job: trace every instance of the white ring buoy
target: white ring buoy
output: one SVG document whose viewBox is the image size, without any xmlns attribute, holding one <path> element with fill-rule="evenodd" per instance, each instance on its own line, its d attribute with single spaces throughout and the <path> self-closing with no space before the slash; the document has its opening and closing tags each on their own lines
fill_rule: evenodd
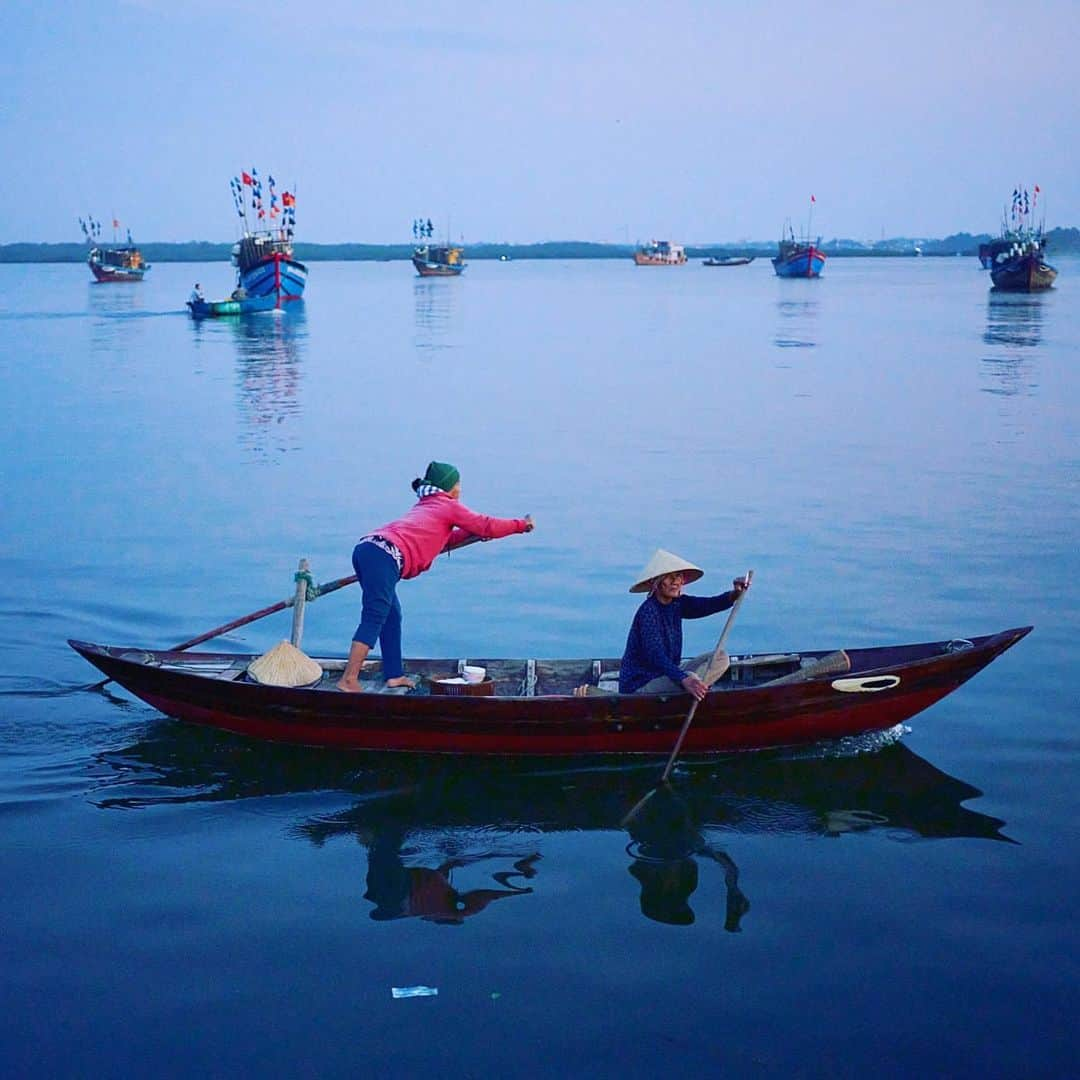
<svg viewBox="0 0 1080 1080">
<path fill-rule="evenodd" d="M 894 688 L 900 684 L 900 677 L 893 675 L 882 675 L 837 679 L 832 681 L 830 685 L 835 690 L 846 693 L 859 692 L 877 692 Z"/>
</svg>

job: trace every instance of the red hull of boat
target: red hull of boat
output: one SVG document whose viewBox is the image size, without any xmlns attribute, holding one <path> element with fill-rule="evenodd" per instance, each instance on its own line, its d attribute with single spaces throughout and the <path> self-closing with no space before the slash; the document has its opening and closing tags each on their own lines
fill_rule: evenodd
<svg viewBox="0 0 1080 1080">
<path fill-rule="evenodd" d="M 163 713 L 182 720 L 269 740 L 328 747 L 434 753 L 522 755 L 669 754 L 686 714 L 690 698 L 683 694 L 664 695 L 461 697 L 336 692 L 330 682 L 317 689 L 289 689 L 209 677 L 160 665 L 187 659 L 221 659 L 222 654 L 154 653 L 71 642 L 72 646 L 102 672 Z M 683 748 L 686 754 L 707 754 L 803 744 L 891 728 L 929 707 L 962 684 L 1029 632 L 1030 626 L 972 640 L 971 646 L 892 664 L 857 668 L 861 681 L 885 675 L 885 688 L 847 692 L 835 687 L 832 676 L 781 686 L 735 686 L 710 694 L 700 706 Z M 920 647 L 850 651 L 881 659 Z"/>
</svg>

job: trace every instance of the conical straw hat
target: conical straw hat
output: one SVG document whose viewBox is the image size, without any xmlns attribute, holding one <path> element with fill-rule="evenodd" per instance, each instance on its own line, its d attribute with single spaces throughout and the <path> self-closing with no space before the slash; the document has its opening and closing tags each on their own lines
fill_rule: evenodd
<svg viewBox="0 0 1080 1080">
<path fill-rule="evenodd" d="M 684 573 L 686 582 L 695 582 L 703 576 L 704 571 L 680 557 L 664 549 L 657 549 L 639 575 L 637 581 L 629 590 L 632 593 L 648 592 L 653 579 L 679 570 Z"/>
<path fill-rule="evenodd" d="M 250 663 L 247 669 L 248 674 L 258 682 L 267 685 L 289 687 L 307 686 L 322 678 L 323 670 L 319 664 L 287 641 L 283 641 Z"/>
</svg>

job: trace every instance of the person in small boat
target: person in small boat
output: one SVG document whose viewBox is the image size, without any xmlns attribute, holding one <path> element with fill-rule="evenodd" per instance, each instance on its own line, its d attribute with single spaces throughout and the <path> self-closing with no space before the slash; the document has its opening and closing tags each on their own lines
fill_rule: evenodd
<svg viewBox="0 0 1080 1080">
<path fill-rule="evenodd" d="M 750 586 L 745 578 L 734 578 L 732 590 L 707 598 L 683 594 L 684 585 L 697 581 L 705 573 L 700 568 L 663 549 L 657 549 L 629 592 L 648 594 L 636 613 L 629 632 L 620 668 L 619 693 L 660 693 L 684 690 L 701 701 L 708 689 L 702 679 L 712 655 L 711 651 L 695 658 L 682 667 L 682 620 L 701 618 L 731 608 L 738 596 Z"/>
<path fill-rule="evenodd" d="M 750 583 L 744 578 L 734 578 L 732 590 L 714 596 L 700 597 L 683 594 L 683 586 L 702 578 L 704 571 L 677 555 L 658 548 L 629 591 L 649 594 L 636 612 L 628 636 L 619 671 L 619 693 L 675 693 L 683 690 L 702 701 L 708 689 L 702 678 L 712 657 L 712 651 L 695 657 L 684 665 L 682 659 L 682 620 L 700 618 L 729 609 Z M 609 692 L 586 684 L 573 691 L 577 697 Z"/>
<path fill-rule="evenodd" d="M 204 296 L 201 290 L 201 285 L 196 282 L 189 297 L 189 303 L 193 304 L 203 302 L 204 300 Z"/>
<path fill-rule="evenodd" d="M 477 537 L 487 540 L 533 531 L 532 517 L 500 519 L 473 512 L 460 502 L 461 487 L 459 470 L 448 463 L 430 461 L 423 477 L 411 482 L 419 500 L 406 515 L 363 536 L 353 550 L 352 563 L 363 594 L 360 622 L 354 634 L 345 670 L 337 685 L 341 691 L 360 692 L 359 676 L 364 662 L 376 641 L 380 642 L 384 678 L 388 687 L 413 687 L 413 681 L 404 675 L 401 650 L 401 609 L 396 593 L 397 581 L 410 579 L 429 569 L 437 556 Z"/>
</svg>

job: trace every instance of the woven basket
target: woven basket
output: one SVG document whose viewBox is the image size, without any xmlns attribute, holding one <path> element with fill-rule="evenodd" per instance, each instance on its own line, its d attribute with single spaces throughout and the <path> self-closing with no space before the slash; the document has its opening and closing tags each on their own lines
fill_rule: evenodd
<svg viewBox="0 0 1080 1080">
<path fill-rule="evenodd" d="M 459 677 L 451 674 L 433 676 L 429 677 L 431 695 L 442 696 L 495 696 L 495 683 L 491 677 L 486 677 L 482 682 L 473 684 L 465 683 L 452 683 L 444 680 L 454 679 Z"/>
</svg>

